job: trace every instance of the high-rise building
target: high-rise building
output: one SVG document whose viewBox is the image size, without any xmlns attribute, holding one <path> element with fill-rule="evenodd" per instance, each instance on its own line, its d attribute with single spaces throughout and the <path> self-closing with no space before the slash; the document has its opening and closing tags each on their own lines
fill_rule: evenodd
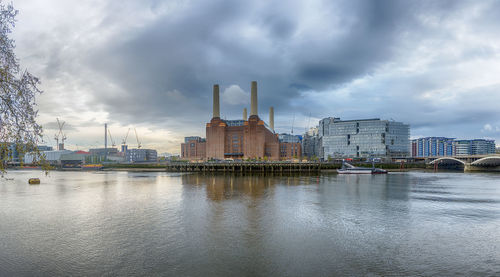
<svg viewBox="0 0 500 277">
<path fill-rule="evenodd" d="M 318 133 L 321 140 L 321 155 L 323 159 L 334 158 L 377 157 L 393 158 L 400 157 L 406 157 L 410 155 L 409 125 L 399 122 L 378 119 L 344 120 L 330 117 L 321 120 L 319 123 Z"/>
<path fill-rule="evenodd" d="M 454 138 L 438 137 L 426 137 L 412 140 L 412 157 L 427 157 L 448 156 L 454 156 L 453 146 Z"/>
<path fill-rule="evenodd" d="M 303 157 L 312 158 L 314 157 L 319 158 L 320 156 L 320 151 L 321 143 L 320 138 L 318 135 L 318 127 L 312 127 L 303 135 L 302 142 L 302 153 Z"/>
</svg>

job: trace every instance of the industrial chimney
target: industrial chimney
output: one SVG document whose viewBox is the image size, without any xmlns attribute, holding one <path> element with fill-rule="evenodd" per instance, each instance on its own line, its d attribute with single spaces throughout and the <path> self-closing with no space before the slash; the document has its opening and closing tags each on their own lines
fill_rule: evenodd
<svg viewBox="0 0 500 277">
<path fill-rule="evenodd" d="M 213 118 L 220 118 L 220 112 L 219 95 L 219 85 L 217 84 L 216 83 L 213 87 Z"/>
<path fill-rule="evenodd" d="M 251 86 L 251 111 L 250 116 L 256 115 L 257 117 L 258 113 L 257 94 L 257 83 L 256 81 L 252 81 Z"/>
<path fill-rule="evenodd" d="M 247 114 L 247 108 L 244 108 L 243 111 L 243 120 L 247 120 L 248 119 Z"/>
<path fill-rule="evenodd" d="M 272 107 L 270 107 L 269 116 L 269 122 L 270 128 L 273 132 L 274 130 L 274 108 Z"/>
</svg>

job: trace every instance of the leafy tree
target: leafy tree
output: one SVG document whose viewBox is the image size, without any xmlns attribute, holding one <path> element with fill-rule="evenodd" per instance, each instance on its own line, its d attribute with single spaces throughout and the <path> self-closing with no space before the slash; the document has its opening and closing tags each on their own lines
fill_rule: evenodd
<svg viewBox="0 0 500 277">
<path fill-rule="evenodd" d="M 36 151 L 36 147 L 38 143 L 42 138 L 42 127 L 36 123 L 37 112 L 35 98 L 42 91 L 37 87 L 39 84 L 39 79 L 31 74 L 26 70 L 22 70 L 14 52 L 15 44 L 14 40 L 9 37 L 15 25 L 15 18 L 18 12 L 11 4 L 6 5 L 2 4 L 0 0 L 0 172 L 4 172 L 6 167 L 6 163 L 12 159 L 13 152 L 16 151 L 21 154 L 30 151 Z M 39 153 L 36 157 L 40 158 Z"/>
</svg>

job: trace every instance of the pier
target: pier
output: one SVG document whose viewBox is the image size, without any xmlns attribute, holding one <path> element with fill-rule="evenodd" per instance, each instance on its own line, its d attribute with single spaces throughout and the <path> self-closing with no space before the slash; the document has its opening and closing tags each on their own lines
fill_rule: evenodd
<svg viewBox="0 0 500 277">
<path fill-rule="evenodd" d="M 336 169 L 340 165 L 328 163 L 291 163 L 277 162 L 273 163 L 267 162 L 262 162 L 228 163 L 212 163 L 209 162 L 205 163 L 186 163 L 170 164 L 166 165 L 166 171 L 173 172 L 318 172 L 327 169 Z"/>
</svg>

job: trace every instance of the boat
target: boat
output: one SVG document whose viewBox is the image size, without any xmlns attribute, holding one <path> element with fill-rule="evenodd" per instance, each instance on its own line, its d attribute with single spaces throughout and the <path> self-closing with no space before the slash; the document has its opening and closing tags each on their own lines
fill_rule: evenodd
<svg viewBox="0 0 500 277">
<path fill-rule="evenodd" d="M 338 174 L 388 174 L 387 170 L 381 169 L 379 168 L 375 168 L 373 162 L 372 164 L 372 168 L 358 167 L 356 167 L 348 163 L 343 160 L 341 169 L 337 169 Z"/>
<path fill-rule="evenodd" d="M 103 169 L 103 165 L 101 164 L 85 164 L 81 166 L 81 169 L 84 170 L 101 170 Z"/>
<path fill-rule="evenodd" d="M 28 181 L 29 184 L 40 184 L 40 179 L 38 178 L 30 178 Z"/>
</svg>

